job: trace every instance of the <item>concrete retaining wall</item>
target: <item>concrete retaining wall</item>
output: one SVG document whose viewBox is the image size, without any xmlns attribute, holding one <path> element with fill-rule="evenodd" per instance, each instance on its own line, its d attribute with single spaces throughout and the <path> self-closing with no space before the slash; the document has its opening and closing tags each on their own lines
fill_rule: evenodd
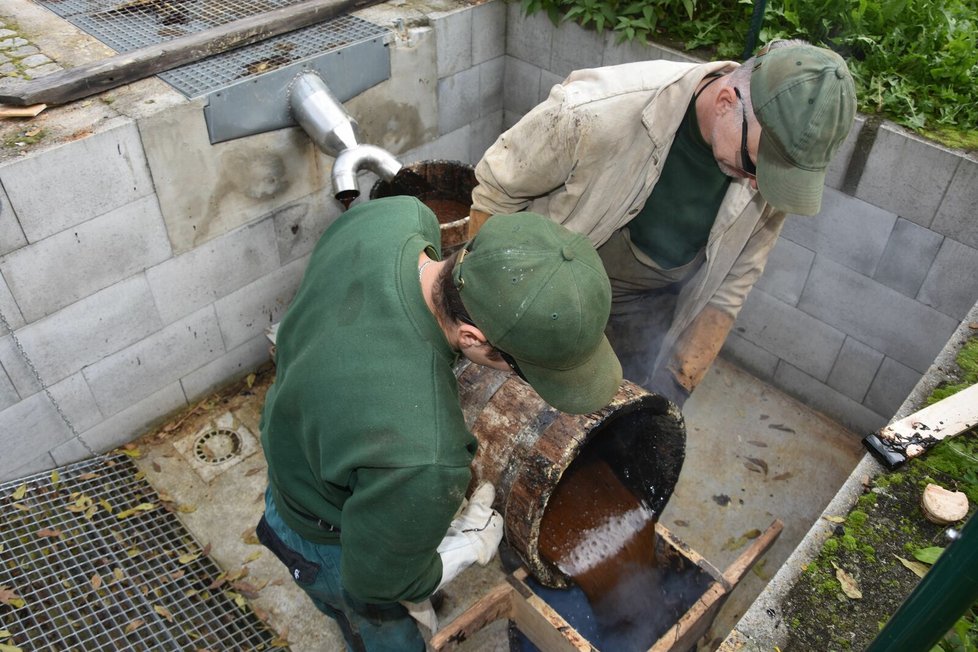
<svg viewBox="0 0 978 652">
<path fill-rule="evenodd" d="M 263 328 L 279 319 L 296 288 L 313 244 L 341 210 L 328 189 L 331 160 L 314 149 L 300 130 L 288 129 L 210 146 L 200 105 L 168 94 L 155 106 L 101 120 L 95 130 L 0 162 L 0 307 L 9 327 L 0 326 L 0 480 L 63 464 L 129 441 L 141 431 L 268 359 Z M 978 297 L 978 230 L 975 226 L 978 163 L 884 125 L 855 158 L 862 119 L 831 170 L 823 213 L 815 218 L 791 217 L 761 282 L 751 295 L 724 352 L 744 367 L 859 432 L 885 424 Z M 416 27 L 391 27 L 391 78 L 347 103 L 368 142 L 385 147 L 406 162 L 449 158 L 474 164 L 488 145 L 573 69 L 657 57 L 684 58 L 671 50 L 614 45 L 613 39 L 566 24 L 557 30 L 544 16 L 522 17 L 518 5 L 495 0 L 475 6 L 423 12 L 384 4 L 359 14 L 380 25 L 394 25 L 397 17 Z M 375 179 L 364 174 L 361 187 L 365 196 Z M 864 167 L 849 166 L 850 158 L 866 161 Z M 53 125 L 63 109 L 48 112 Z"/>
</svg>

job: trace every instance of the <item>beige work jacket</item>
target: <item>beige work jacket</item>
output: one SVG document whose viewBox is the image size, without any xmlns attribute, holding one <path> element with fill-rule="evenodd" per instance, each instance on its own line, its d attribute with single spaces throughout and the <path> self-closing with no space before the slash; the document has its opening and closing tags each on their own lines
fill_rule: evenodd
<svg viewBox="0 0 978 652">
<path fill-rule="evenodd" d="M 734 61 L 693 64 L 657 60 L 573 72 L 563 83 L 554 86 L 548 98 L 497 139 L 475 168 L 478 185 L 472 193 L 473 208 L 493 215 L 528 210 L 546 215 L 572 230 L 586 235 L 597 248 L 641 211 L 656 184 L 674 138 L 698 84 L 708 73 L 736 68 Z M 784 213 L 773 208 L 744 180 L 732 180 L 705 245 L 705 263 L 681 292 L 674 318 L 658 358 L 663 364 L 679 337 L 708 304 L 735 318 L 752 286 L 757 281 L 784 222 Z"/>
</svg>

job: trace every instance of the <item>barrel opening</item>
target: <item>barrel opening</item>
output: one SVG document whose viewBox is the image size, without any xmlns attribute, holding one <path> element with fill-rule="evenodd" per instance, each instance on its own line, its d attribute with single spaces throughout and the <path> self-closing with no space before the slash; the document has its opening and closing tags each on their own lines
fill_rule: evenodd
<svg viewBox="0 0 978 652">
<path fill-rule="evenodd" d="M 459 161 L 431 160 L 405 166 L 392 181 L 378 181 L 371 190 L 370 199 L 401 195 L 415 196 L 431 209 L 441 225 L 441 244 L 443 256 L 450 254 L 467 241 L 468 219 L 471 202 L 471 193 L 476 184 L 473 167 Z"/>
<path fill-rule="evenodd" d="M 678 480 L 685 454 L 685 427 L 681 416 L 674 406 L 656 395 L 643 394 L 609 411 L 583 437 L 570 442 L 550 476 L 550 486 L 541 493 L 540 517 L 532 535 L 534 553 L 528 563 L 533 574 L 543 585 L 556 588 L 569 586 L 574 561 L 561 568 L 556 560 L 565 554 L 581 558 L 573 548 L 580 547 L 584 556 L 595 554 L 590 548 L 596 545 L 617 545 L 612 540 L 631 528 L 647 529 L 647 541 L 654 542 L 654 523 L 665 506 Z M 596 539 L 610 539 L 599 544 Z"/>
</svg>

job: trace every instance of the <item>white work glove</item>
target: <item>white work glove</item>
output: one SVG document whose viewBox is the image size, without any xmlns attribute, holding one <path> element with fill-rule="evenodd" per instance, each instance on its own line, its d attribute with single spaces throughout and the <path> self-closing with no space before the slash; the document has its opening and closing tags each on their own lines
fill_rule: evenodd
<svg viewBox="0 0 978 652">
<path fill-rule="evenodd" d="M 484 566 L 492 559 L 502 539 L 504 526 L 502 516 L 491 507 L 494 499 L 495 491 L 492 483 L 483 483 L 477 488 L 451 524 L 446 535 L 437 548 L 442 560 L 443 570 L 441 581 L 436 589 L 442 588 L 462 571 L 474 562 Z"/>
<path fill-rule="evenodd" d="M 426 599 L 421 602 L 416 602 L 401 601 L 401 603 L 408 611 L 410 616 L 420 624 L 426 627 L 432 635 L 436 633 L 438 629 L 438 620 L 430 599 Z"/>
</svg>

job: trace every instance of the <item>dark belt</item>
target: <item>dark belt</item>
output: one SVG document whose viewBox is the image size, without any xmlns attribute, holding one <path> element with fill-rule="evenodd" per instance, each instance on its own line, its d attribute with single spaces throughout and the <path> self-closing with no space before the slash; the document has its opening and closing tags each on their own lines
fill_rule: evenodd
<svg viewBox="0 0 978 652">
<path fill-rule="evenodd" d="M 317 517 L 294 505 L 290 499 L 284 496 L 284 493 L 282 496 L 288 504 L 289 507 L 298 515 L 304 519 L 311 522 L 324 531 L 339 534 L 341 531 L 339 527 L 333 525 L 318 517 Z"/>
</svg>

